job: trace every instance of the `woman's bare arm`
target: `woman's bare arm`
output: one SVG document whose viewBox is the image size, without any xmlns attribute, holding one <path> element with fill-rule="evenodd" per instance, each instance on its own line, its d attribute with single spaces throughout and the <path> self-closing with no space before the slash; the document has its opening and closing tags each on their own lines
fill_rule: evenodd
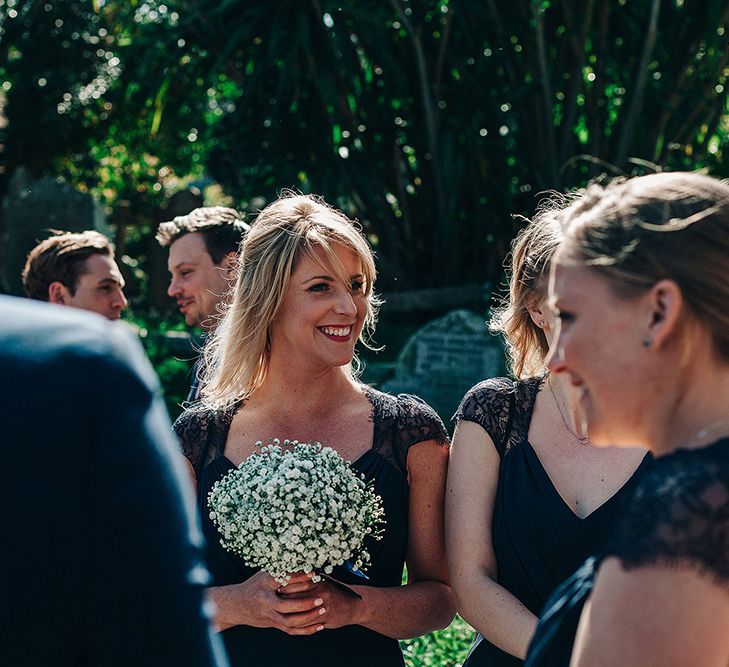
<svg viewBox="0 0 729 667">
<path fill-rule="evenodd" d="M 458 611 L 469 623 L 493 644 L 513 655 L 524 659 L 531 638 L 536 628 L 537 618 L 513 595 L 497 583 L 497 565 L 492 543 L 492 518 L 498 480 L 500 456 L 487 432 L 477 424 L 465 420 L 458 423 L 451 448 L 446 499 L 446 538 L 451 580 L 456 597 Z"/>
</svg>

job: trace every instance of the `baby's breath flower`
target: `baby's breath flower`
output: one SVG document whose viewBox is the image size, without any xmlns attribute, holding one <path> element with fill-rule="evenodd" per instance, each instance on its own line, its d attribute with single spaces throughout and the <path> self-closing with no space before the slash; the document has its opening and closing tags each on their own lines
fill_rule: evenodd
<svg viewBox="0 0 729 667">
<path fill-rule="evenodd" d="M 331 573 L 334 567 L 348 561 L 361 571 L 369 564 L 370 556 L 364 544 L 365 537 L 381 539 L 384 514 L 381 498 L 374 493 L 373 486 L 334 450 L 317 442 L 312 443 L 284 440 L 273 438 L 264 447 L 262 441 L 255 443 L 261 449 L 216 483 L 208 496 L 211 518 L 221 534 L 221 543 L 225 549 L 240 556 L 248 566 L 260 568 L 268 572 L 280 583 L 287 583 L 289 573 L 320 571 Z"/>
</svg>

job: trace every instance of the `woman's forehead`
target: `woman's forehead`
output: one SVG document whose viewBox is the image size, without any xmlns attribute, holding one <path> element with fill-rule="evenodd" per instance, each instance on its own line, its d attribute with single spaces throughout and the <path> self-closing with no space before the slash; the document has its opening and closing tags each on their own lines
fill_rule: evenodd
<svg viewBox="0 0 729 667">
<path fill-rule="evenodd" d="M 352 275 L 363 273 L 363 260 L 356 251 L 345 244 L 336 241 L 330 242 L 327 247 L 317 243 L 303 253 L 294 272 L 301 272 L 313 270 L 323 270 L 329 275 L 340 277 L 348 277 Z"/>
<path fill-rule="evenodd" d="M 549 291 L 552 296 L 566 292 L 575 293 L 579 293 L 587 289 L 586 285 L 592 281 L 596 272 L 588 267 L 578 265 L 574 263 L 560 261 L 560 257 L 556 257 L 550 268 Z"/>
</svg>

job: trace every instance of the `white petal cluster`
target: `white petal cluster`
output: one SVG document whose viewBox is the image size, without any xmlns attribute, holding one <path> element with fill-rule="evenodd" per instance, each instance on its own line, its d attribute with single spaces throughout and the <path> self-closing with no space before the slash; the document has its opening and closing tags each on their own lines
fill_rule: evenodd
<svg viewBox="0 0 729 667">
<path fill-rule="evenodd" d="M 273 439 L 272 443 L 263 447 L 216 483 L 208 495 L 210 518 L 219 529 L 222 547 L 242 557 L 247 565 L 265 570 L 280 583 L 286 583 L 291 572 L 332 572 L 333 567 L 349 562 L 357 569 L 364 569 L 369 562 L 369 554 L 363 544 L 366 536 L 381 537 L 384 515 L 381 498 L 375 494 L 372 485 L 334 450 L 319 443 L 301 443 L 293 441 Z"/>
</svg>

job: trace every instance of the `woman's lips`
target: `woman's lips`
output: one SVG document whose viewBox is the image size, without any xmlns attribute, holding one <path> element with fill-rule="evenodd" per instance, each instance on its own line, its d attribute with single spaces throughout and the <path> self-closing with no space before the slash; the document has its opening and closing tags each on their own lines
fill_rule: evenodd
<svg viewBox="0 0 729 667">
<path fill-rule="evenodd" d="M 353 329 L 352 325 L 347 325 L 345 326 L 323 326 L 317 327 L 320 332 L 329 339 L 338 342 L 345 342 L 351 339 L 352 329 Z"/>
</svg>

